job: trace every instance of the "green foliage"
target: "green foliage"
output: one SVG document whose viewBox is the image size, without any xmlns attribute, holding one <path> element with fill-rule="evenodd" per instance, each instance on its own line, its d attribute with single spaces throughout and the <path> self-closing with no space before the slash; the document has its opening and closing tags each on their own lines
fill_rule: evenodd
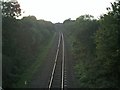
<svg viewBox="0 0 120 90">
<path fill-rule="evenodd" d="M 3 7 L 2 11 L 3 17 L 2 23 L 3 30 L 2 34 L 3 38 L 2 39 L 3 43 L 2 47 L 3 55 L 3 87 L 13 87 L 20 79 L 20 75 L 21 75 L 25 72 L 25 68 L 29 68 L 30 65 L 35 62 L 35 60 L 40 52 L 42 52 L 42 50 L 43 46 L 47 43 L 48 38 L 52 37 L 52 36 L 55 31 L 55 27 L 59 32 L 59 30 L 63 31 L 66 36 L 70 38 L 73 49 L 74 57 L 76 61 L 75 70 L 76 68 L 77 78 L 79 79 L 80 87 L 89 88 L 109 88 L 111 87 L 116 88 L 120 88 L 120 60 L 119 62 L 120 54 L 120 1 L 115 1 L 117 2 L 111 3 L 111 8 L 107 8 L 108 12 L 108 13 L 103 15 L 99 20 L 95 20 L 92 15 L 83 15 L 79 17 L 75 20 L 68 19 L 63 22 L 63 24 L 59 23 L 55 24 L 55 26 L 50 22 L 42 20 L 37 20 L 36 17 L 32 16 L 25 17 L 20 20 L 14 18 L 12 18 L 20 15 L 21 11 L 18 3 L 14 3 L 10 2 L 3 3 Z M 11 7 L 14 8 L 11 12 Z M 16 13 L 15 8 L 17 8 L 17 12 Z"/>
<path fill-rule="evenodd" d="M 16 0 L 15 2 L 11 1 L 5 1 L 7 2 L 2 1 L 2 16 L 5 17 L 15 17 L 13 18 L 18 17 L 22 14 L 21 13 L 20 5 Z"/>
<path fill-rule="evenodd" d="M 117 2 L 111 3 L 112 8 L 107 8 L 108 12 L 108 13 L 103 15 L 99 20 L 94 20 L 92 16 L 90 15 L 84 15 L 79 17 L 74 21 L 69 19 L 64 21 L 64 26 L 66 29 L 64 32 L 68 35 L 70 39 L 72 38 L 71 42 L 73 47 L 73 51 L 76 62 L 76 66 L 75 67 L 77 75 L 78 80 L 79 78 L 80 87 L 91 88 L 111 88 L 109 87 L 116 88 L 120 88 L 120 60 L 119 62 L 120 54 L 120 10 L 120 1 L 115 1 Z"/>
<path fill-rule="evenodd" d="M 104 71 L 105 72 L 101 72 L 101 75 L 107 76 L 105 77 L 105 81 L 109 84 L 108 87 L 119 87 L 120 85 L 120 65 L 119 61 L 120 55 L 120 45 L 119 41 L 120 41 L 119 35 L 120 31 L 120 24 L 119 22 L 120 18 L 119 20 L 120 14 L 120 2 L 114 2 L 116 3 L 112 4 L 112 10 L 114 11 L 110 11 L 107 15 L 106 13 L 100 20 L 100 29 L 97 31 L 95 40 L 96 42 L 96 51 L 97 57 L 96 59 L 98 63 L 99 63 L 101 67 L 100 70 Z M 111 82 L 113 83 L 110 83 Z"/>
<path fill-rule="evenodd" d="M 80 83 L 80 87 L 95 87 L 93 86 L 92 86 L 94 82 L 95 78 L 93 77 L 92 76 L 94 72 L 91 70 L 94 69 L 92 65 L 94 64 L 95 54 L 95 50 L 96 44 L 95 46 L 94 38 L 96 31 L 98 28 L 99 24 L 97 20 L 93 19 L 93 16 L 89 15 L 84 15 L 82 16 L 81 16 L 74 21 L 68 21 L 64 23 L 64 27 L 66 28 L 65 32 L 67 33 L 71 40 L 72 37 L 72 43 L 74 56 L 76 60 L 76 65 L 75 67 L 77 71 L 77 78 L 79 79 Z"/>
<path fill-rule="evenodd" d="M 3 17 L 2 24 L 3 29 L 2 32 L 2 38 L 3 44 L 2 42 L 3 66 L 3 71 L 2 69 L 3 77 L 3 87 L 8 87 L 10 88 L 15 87 L 16 83 L 20 80 L 22 74 L 25 73 L 26 69 L 30 67 L 36 60 L 40 52 L 41 54 L 42 50 L 42 47 L 43 49 L 48 42 L 48 38 L 50 38 L 53 36 L 54 32 L 54 25 L 50 22 L 45 21 L 41 20 L 35 20 L 37 19 L 33 16 L 27 16 L 29 17 L 25 17 L 22 19 L 18 20 L 14 18 L 7 17 Z"/>
<path fill-rule="evenodd" d="M 77 63 L 79 63 L 79 67 L 76 67 L 76 68 L 78 71 L 79 78 L 81 85 L 80 83 L 80 87 L 94 87 L 94 82 L 95 78 L 93 77 L 92 76 L 94 72 L 91 70 L 94 69 L 93 66 L 95 63 L 94 64 L 95 54 L 95 48 L 96 46 L 94 42 L 94 35 L 96 31 L 97 30 L 99 25 L 97 21 L 93 19 L 93 20 L 89 17 L 85 15 L 86 16 L 82 16 L 76 19 L 75 26 L 76 24 L 76 32 L 74 36 L 75 36 L 75 42 L 74 40 L 73 45 L 75 56 L 76 60 L 77 58 Z"/>
</svg>

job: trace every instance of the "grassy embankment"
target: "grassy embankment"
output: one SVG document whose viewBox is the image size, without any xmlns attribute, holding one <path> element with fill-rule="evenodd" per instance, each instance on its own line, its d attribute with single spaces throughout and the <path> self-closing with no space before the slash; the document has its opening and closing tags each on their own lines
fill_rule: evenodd
<svg viewBox="0 0 120 90">
<path fill-rule="evenodd" d="M 14 86 L 17 88 L 22 88 L 26 87 L 25 82 L 26 81 L 29 83 L 32 77 L 32 76 L 38 69 L 42 64 L 45 57 L 46 56 L 49 49 L 52 45 L 53 42 L 56 35 L 56 33 L 54 33 L 54 34 L 51 38 L 47 39 L 45 43 L 42 43 L 40 50 L 39 55 L 35 60 L 36 60 L 30 67 L 26 69 L 26 72 L 21 75 L 21 80 L 19 80 L 17 84 Z"/>
</svg>

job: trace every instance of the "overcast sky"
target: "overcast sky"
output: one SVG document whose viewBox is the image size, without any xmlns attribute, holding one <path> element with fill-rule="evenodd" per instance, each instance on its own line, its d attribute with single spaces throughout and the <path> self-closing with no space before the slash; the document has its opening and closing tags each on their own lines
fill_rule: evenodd
<svg viewBox="0 0 120 90">
<path fill-rule="evenodd" d="M 110 7 L 111 6 L 110 2 L 114 2 L 116 0 L 18 0 L 19 4 L 20 2 L 21 7 L 25 13 L 23 14 L 24 16 L 33 15 L 37 17 L 37 19 L 43 19 L 48 21 L 52 21 L 54 23 L 58 22 L 62 22 L 66 19 L 71 18 L 71 19 L 75 19 L 81 15 L 88 14 L 92 15 L 96 18 L 99 18 L 99 16 L 107 12 L 106 7 Z"/>
</svg>

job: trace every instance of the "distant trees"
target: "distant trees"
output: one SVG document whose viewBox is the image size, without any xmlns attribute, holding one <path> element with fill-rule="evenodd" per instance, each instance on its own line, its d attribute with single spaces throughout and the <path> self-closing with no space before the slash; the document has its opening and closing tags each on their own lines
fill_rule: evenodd
<svg viewBox="0 0 120 90">
<path fill-rule="evenodd" d="M 64 32 L 68 35 L 72 42 L 73 47 L 73 51 L 76 62 L 77 60 L 76 64 L 75 69 L 76 67 L 77 78 L 78 78 L 80 83 L 80 87 L 93 88 L 91 87 L 98 88 L 109 88 L 111 87 L 116 88 L 120 88 L 120 60 L 119 62 L 120 54 L 120 11 L 120 1 L 115 1 L 117 2 L 111 3 L 112 8 L 107 8 L 108 12 L 108 13 L 103 15 L 99 20 L 95 20 L 91 15 L 85 15 L 81 16 L 74 21 L 72 20 L 68 20 L 64 21 L 64 26 L 66 29 Z"/>
<path fill-rule="evenodd" d="M 84 15 L 82 16 L 81 16 L 74 21 L 64 24 L 65 26 L 66 27 L 70 25 L 71 22 L 72 26 L 72 30 L 70 30 L 71 34 L 70 32 L 70 37 L 72 37 L 72 42 L 73 50 L 76 61 L 77 60 L 76 64 L 77 63 L 75 67 L 77 71 L 78 77 L 78 78 L 80 81 L 80 87 L 90 87 L 92 82 L 93 81 L 89 79 L 93 79 L 91 69 L 93 65 L 95 57 L 95 48 L 96 46 L 94 42 L 94 34 L 96 33 L 96 29 L 97 30 L 99 25 L 97 20 L 92 19 L 92 16 L 90 15 Z M 67 30 L 66 31 L 67 33 Z"/>
</svg>

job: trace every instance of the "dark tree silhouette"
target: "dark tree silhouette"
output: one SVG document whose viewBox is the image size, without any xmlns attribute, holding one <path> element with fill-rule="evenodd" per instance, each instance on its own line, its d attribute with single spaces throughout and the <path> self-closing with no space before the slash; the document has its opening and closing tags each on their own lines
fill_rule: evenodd
<svg viewBox="0 0 120 90">
<path fill-rule="evenodd" d="M 20 4 L 16 1 L 15 2 L 11 1 L 3 2 L 2 0 L 2 16 L 5 17 L 11 17 L 16 18 L 14 17 L 19 17 L 21 14 Z"/>
</svg>

